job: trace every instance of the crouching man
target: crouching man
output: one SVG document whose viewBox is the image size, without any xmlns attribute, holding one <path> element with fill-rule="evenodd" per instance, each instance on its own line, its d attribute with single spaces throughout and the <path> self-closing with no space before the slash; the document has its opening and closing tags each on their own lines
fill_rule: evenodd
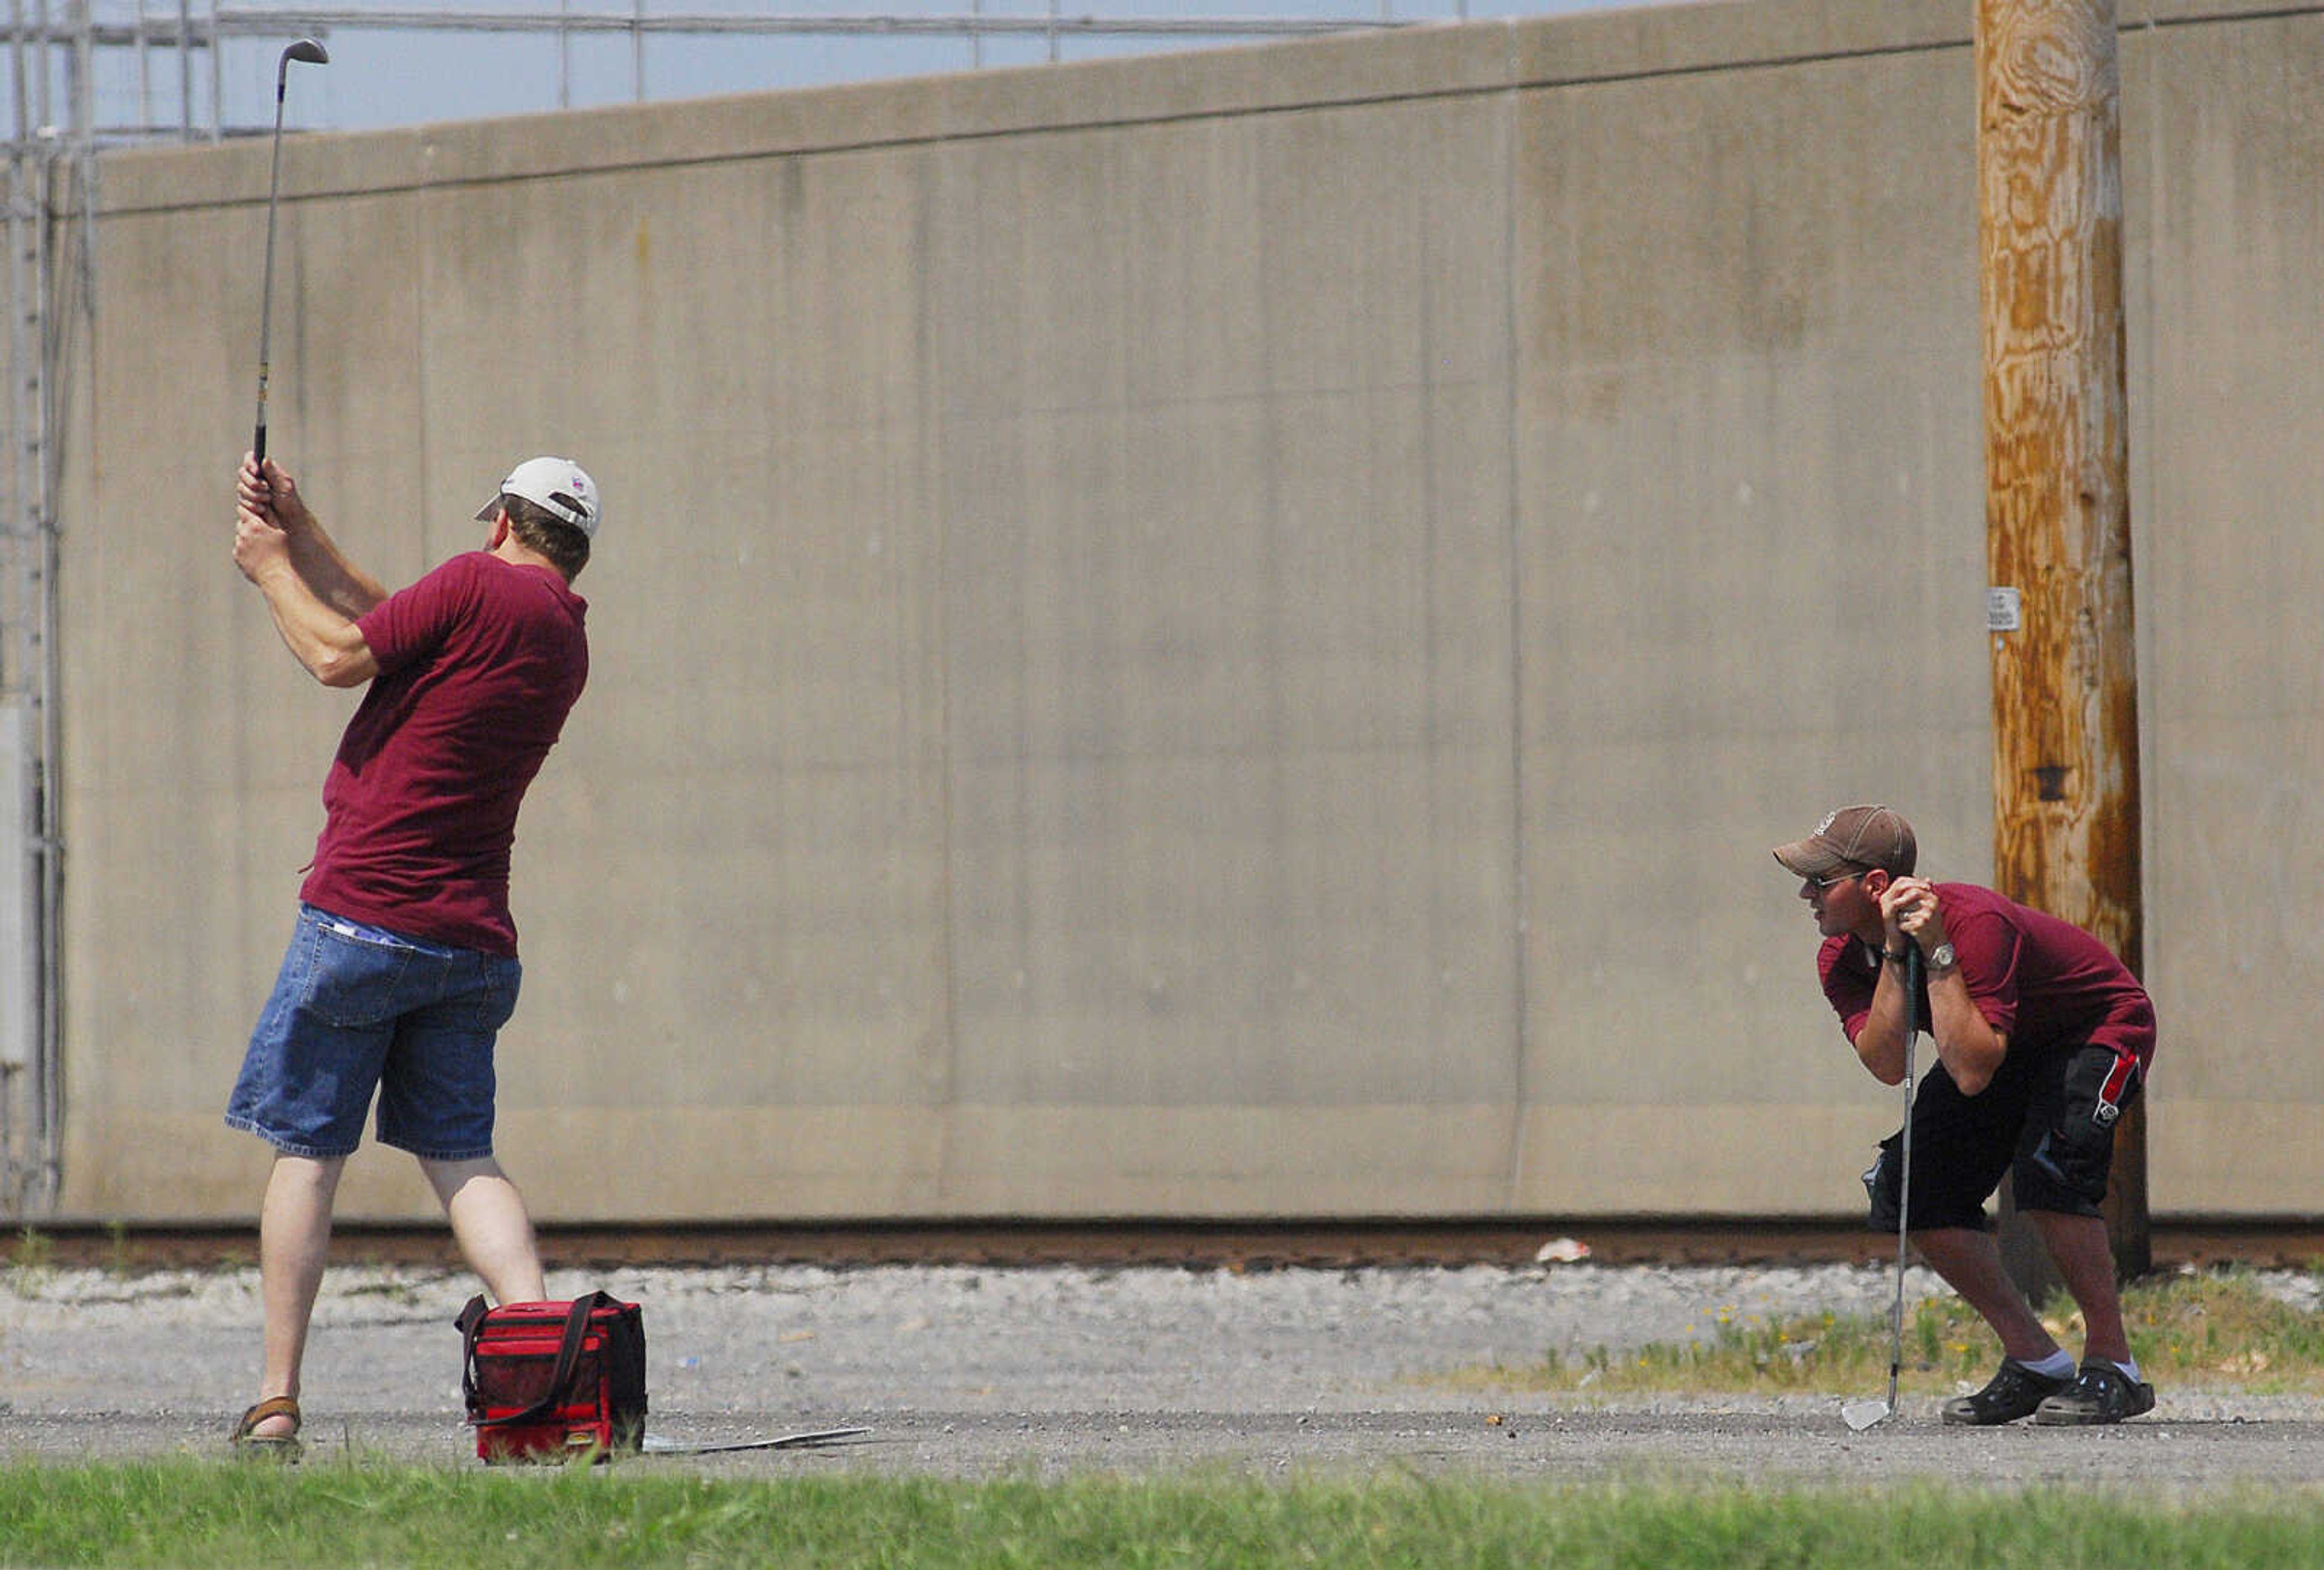
<svg viewBox="0 0 2324 1570">
<path fill-rule="evenodd" d="M 2156 1020 L 2147 993 L 2122 962 L 2088 932 L 1979 886 L 1916 878 L 1917 840 L 1905 819 L 1886 806 L 1850 806 L 1831 812 L 1809 836 L 1775 848 L 1777 862 L 1796 876 L 1823 940 L 1816 957 L 1822 987 L 1858 1057 L 1877 1080 L 1893 1085 L 1904 1079 L 1908 1034 L 1916 1025 L 1933 1039 L 1937 1062 L 1920 1083 L 1911 1111 L 1914 1161 L 1906 1229 L 1923 1259 L 1984 1318 L 2000 1340 L 2003 1361 L 1987 1386 L 1943 1407 L 1947 1424 L 2110 1424 L 2149 1411 L 2155 1402 L 2127 1344 L 2101 1204 L 2107 1187 L 2116 1121 L 2142 1087 L 2155 1044 Z M 2083 1315 L 2088 1332 L 2079 1369 L 2007 1276 L 1983 1207 L 2006 1174 Z M 1901 1129 L 1866 1175 L 1874 1226 L 1894 1233 L 1899 1224 Z M 1908 996 L 1908 956 L 1920 951 L 1923 984 Z"/>
</svg>

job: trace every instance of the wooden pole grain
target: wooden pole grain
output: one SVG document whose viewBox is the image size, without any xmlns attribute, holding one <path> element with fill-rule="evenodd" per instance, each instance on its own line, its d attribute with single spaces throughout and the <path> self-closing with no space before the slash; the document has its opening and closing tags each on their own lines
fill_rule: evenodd
<svg viewBox="0 0 2324 1570">
<path fill-rule="evenodd" d="M 1978 215 L 1984 359 L 1996 885 L 2003 893 L 2090 929 L 2135 970 L 2142 968 L 2141 827 L 2127 440 L 2118 63 L 2113 0 L 1978 0 L 1975 46 L 1978 88 Z M 2143 1100 L 2118 1129 L 2107 1220 L 2119 1269 L 2133 1275 L 2150 1267 Z M 2004 1252 L 2020 1283 L 2038 1291 L 2054 1282 L 2045 1255 L 2017 1222 L 2005 1189 Z"/>
</svg>

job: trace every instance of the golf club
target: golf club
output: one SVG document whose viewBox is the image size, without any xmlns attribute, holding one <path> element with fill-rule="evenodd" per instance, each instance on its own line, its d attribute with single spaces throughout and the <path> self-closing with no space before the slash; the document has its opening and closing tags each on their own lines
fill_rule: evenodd
<svg viewBox="0 0 2324 1570">
<path fill-rule="evenodd" d="M 266 452 L 266 402 L 269 377 L 269 348 L 274 247 L 283 108 L 289 63 L 294 60 L 318 65 L 328 64 L 328 55 L 323 45 L 314 40 L 302 38 L 284 48 L 278 61 L 276 97 L 267 217 L 259 354 L 255 428 L 252 452 L 262 461 Z"/>
<path fill-rule="evenodd" d="M 1905 962 L 1905 980 L 1908 1012 L 1903 1089 L 1903 1117 L 1896 1267 L 1891 1320 L 1891 1358 L 1885 1399 L 1861 1399 L 1843 1404 L 1842 1417 L 1851 1429 L 1861 1433 L 1895 1416 L 1901 1360 L 1904 1281 L 1906 1268 L 1911 1178 L 1915 1048 L 1919 1007 L 1922 957 L 1918 946 L 1909 946 Z"/>
</svg>

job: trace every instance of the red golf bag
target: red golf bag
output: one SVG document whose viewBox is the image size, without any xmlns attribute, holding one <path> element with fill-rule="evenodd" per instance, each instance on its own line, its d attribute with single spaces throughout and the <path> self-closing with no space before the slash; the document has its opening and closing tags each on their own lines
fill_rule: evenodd
<svg viewBox="0 0 2324 1570">
<path fill-rule="evenodd" d="M 560 1461 L 585 1455 L 598 1460 L 642 1448 L 646 1417 L 645 1344 L 641 1308 L 598 1291 L 570 1302 L 510 1303 L 493 1309 L 481 1294 L 468 1303 L 456 1322 L 464 1337 L 463 1390 L 467 1419 L 476 1429 L 477 1455 L 488 1463 Z"/>
</svg>

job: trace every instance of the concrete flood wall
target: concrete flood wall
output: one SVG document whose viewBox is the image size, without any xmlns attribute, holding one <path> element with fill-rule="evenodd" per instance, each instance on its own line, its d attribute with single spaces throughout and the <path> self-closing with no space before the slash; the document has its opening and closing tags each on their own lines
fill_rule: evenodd
<svg viewBox="0 0 2324 1570">
<path fill-rule="evenodd" d="M 1980 880 L 1991 865 L 1969 17 L 1951 2 L 1776 0 L 1521 23 L 289 142 L 284 150 L 271 438 L 345 547 L 392 583 L 481 541 L 469 515 L 515 458 L 558 450 L 591 466 L 610 503 L 589 597 L 594 680 L 525 809 L 515 869 L 526 993 L 502 1051 L 502 1153 L 547 1219 L 1336 1214 L 1847 1214 L 1895 1102 L 1857 1067 L 1812 986 L 1812 929 L 1766 850 L 1840 800 L 1886 799 L 1912 814 L 1935 873 Z M 2123 19 L 2147 853 L 2147 969 L 2166 1023 L 2150 1138 L 2158 1212 L 2301 1212 L 2324 1187 L 2306 999 L 2320 994 L 2316 875 L 2318 368 L 2324 20 L 2207 4 Z M 93 323 L 76 369 L 65 520 L 68 1212 L 141 1219 L 248 1214 L 265 1154 L 217 1114 L 287 933 L 327 753 L 352 704 L 298 671 L 230 561 L 230 472 L 248 437 L 266 147 L 118 152 L 101 163 Z M 433 1209 L 404 1159 L 370 1148 L 351 1166 L 343 1213 L 391 1219 Z"/>
</svg>

